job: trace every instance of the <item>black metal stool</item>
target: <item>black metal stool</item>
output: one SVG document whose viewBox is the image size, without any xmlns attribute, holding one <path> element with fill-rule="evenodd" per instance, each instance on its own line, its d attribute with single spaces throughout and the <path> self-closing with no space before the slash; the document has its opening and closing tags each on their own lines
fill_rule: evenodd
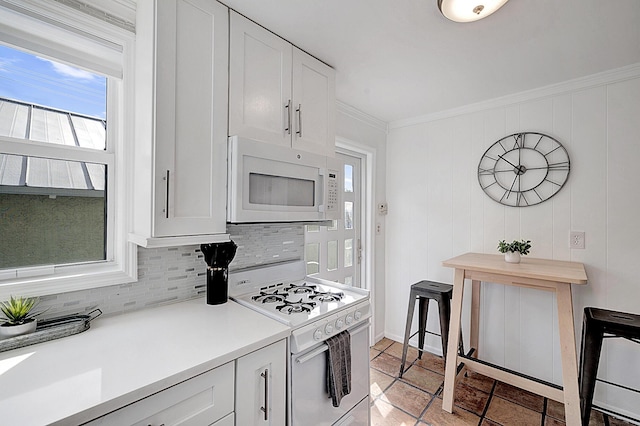
<svg viewBox="0 0 640 426">
<path fill-rule="evenodd" d="M 452 285 L 423 280 L 411 286 L 403 346 L 402 358 L 399 377 L 402 377 L 405 365 L 409 339 L 418 333 L 419 346 L 418 348 L 419 354 L 418 356 L 420 360 L 423 352 L 425 333 L 441 336 L 443 351 L 443 358 L 446 359 L 447 346 L 450 320 L 451 302 L 453 287 Z M 433 333 L 426 330 L 426 326 L 428 313 L 428 307 L 430 299 L 437 301 L 438 305 L 440 321 L 440 334 Z M 410 336 L 412 322 L 415 306 L 416 297 L 419 301 L 419 322 L 418 331 Z M 461 337 L 458 349 L 460 354 L 464 354 L 462 339 Z"/>
<path fill-rule="evenodd" d="M 587 426 L 589 421 L 596 381 L 600 355 L 602 346 L 603 338 L 624 338 L 640 344 L 640 315 L 625 313 L 589 307 L 584 309 L 579 376 L 580 397 L 582 420 L 582 425 Z M 637 390 L 607 382 L 609 384 L 639 393 Z"/>
</svg>

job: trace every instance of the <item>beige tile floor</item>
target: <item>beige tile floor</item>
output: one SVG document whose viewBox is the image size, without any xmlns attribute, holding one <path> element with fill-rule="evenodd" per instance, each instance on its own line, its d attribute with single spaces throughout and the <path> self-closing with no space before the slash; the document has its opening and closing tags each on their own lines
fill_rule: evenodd
<svg viewBox="0 0 640 426">
<path fill-rule="evenodd" d="M 402 344 L 385 338 L 370 349 L 371 419 L 372 426 L 446 426 L 450 425 L 461 426 L 557 426 L 564 425 L 564 408 L 562 404 L 472 372 L 460 380 L 456 388 L 455 408 L 453 414 L 443 411 L 441 395 L 444 378 L 444 363 L 441 357 L 425 352 L 420 360 L 416 349 L 409 348 L 405 370 L 402 379 L 398 378 L 402 352 Z M 594 411 L 590 420 L 590 426 L 625 426 L 631 424 L 608 415 Z"/>
</svg>

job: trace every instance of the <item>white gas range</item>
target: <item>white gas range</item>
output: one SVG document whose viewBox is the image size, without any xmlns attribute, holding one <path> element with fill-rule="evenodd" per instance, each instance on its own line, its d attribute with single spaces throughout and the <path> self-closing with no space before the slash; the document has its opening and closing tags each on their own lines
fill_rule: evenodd
<svg viewBox="0 0 640 426">
<path fill-rule="evenodd" d="M 369 425 L 369 319 L 371 315 L 368 291 L 312 277 L 305 277 L 305 262 L 300 260 L 233 272 L 229 273 L 229 296 L 237 302 L 291 327 L 288 387 L 288 422 L 290 426 L 310 425 L 309 419 L 314 419 L 312 425 Z M 351 350 L 351 392 L 342 398 L 338 407 L 334 407 L 327 391 L 327 356 L 328 346 L 324 341 L 346 330 L 350 336 Z"/>
</svg>

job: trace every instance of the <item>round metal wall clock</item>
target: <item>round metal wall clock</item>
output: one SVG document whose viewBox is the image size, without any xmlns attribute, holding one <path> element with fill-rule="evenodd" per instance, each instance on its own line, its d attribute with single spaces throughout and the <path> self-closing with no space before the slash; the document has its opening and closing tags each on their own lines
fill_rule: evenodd
<svg viewBox="0 0 640 426">
<path fill-rule="evenodd" d="M 481 158 L 478 167 L 478 181 L 484 192 L 492 199 L 504 205 L 518 207 L 532 206 L 544 202 L 556 194 L 564 185 L 568 178 L 570 170 L 570 161 L 568 153 L 561 143 L 549 136 L 541 133 L 531 132 L 524 132 L 507 136 L 499 140 L 489 147 Z"/>
</svg>

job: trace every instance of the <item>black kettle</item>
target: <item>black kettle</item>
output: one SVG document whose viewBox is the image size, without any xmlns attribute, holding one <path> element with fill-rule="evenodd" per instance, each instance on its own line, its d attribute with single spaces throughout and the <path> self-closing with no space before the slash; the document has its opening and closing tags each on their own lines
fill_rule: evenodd
<svg viewBox="0 0 640 426">
<path fill-rule="evenodd" d="M 207 275 L 206 296 L 207 304 L 214 305 L 226 303 L 228 299 L 228 266 L 231 262 L 236 254 L 237 246 L 232 240 L 227 242 L 203 244 L 200 247 L 207 265 Z"/>
</svg>

